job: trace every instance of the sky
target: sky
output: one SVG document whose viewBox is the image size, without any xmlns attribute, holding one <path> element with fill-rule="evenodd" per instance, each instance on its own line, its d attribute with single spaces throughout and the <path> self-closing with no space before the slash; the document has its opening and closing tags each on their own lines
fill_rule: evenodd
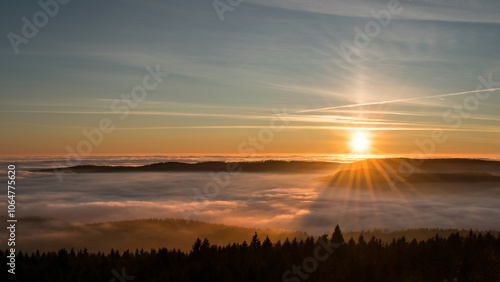
<svg viewBox="0 0 500 282">
<path fill-rule="evenodd" d="M 372 154 L 475 155 L 500 155 L 499 91 L 483 91 L 500 87 L 500 2 L 492 0 L 473 1 L 403 0 L 399 2 L 380 0 L 330 1 L 322 0 L 243 0 L 198 1 L 193 0 L 97 1 L 40 1 L 24 1 L 4 0 L 0 5 L 0 33 L 4 36 L 0 46 L 0 99 L 0 155 L 125 154 L 354 154 L 350 141 L 362 131 L 369 145 L 362 153 Z"/>
</svg>

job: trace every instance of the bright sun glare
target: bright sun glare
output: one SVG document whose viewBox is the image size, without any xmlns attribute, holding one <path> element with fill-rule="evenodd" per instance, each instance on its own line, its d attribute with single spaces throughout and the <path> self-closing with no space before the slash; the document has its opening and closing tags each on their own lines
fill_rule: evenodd
<svg viewBox="0 0 500 282">
<path fill-rule="evenodd" d="M 351 145 L 354 151 L 359 151 L 357 152 L 364 151 L 368 148 L 369 142 L 366 134 L 362 132 L 357 132 L 353 137 L 351 141 Z"/>
</svg>

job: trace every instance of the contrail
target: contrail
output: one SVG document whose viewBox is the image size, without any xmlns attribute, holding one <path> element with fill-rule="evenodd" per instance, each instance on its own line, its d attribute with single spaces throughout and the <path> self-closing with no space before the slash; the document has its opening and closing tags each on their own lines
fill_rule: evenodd
<svg viewBox="0 0 500 282">
<path fill-rule="evenodd" d="M 480 92 L 493 91 L 500 90 L 500 88 L 491 88 L 493 89 L 489 89 L 477 90 L 461 92 L 446 94 L 433 95 L 429 96 L 417 97 L 401 99 L 375 102 L 363 103 L 345 105 L 330 107 L 320 108 L 314 109 L 304 110 L 296 112 L 297 113 L 302 113 L 318 111 L 335 109 L 356 107 L 372 105 L 376 105 L 392 103 L 403 102 L 422 99 L 434 98 L 438 98 L 450 96 L 455 96 L 476 92 Z"/>
</svg>

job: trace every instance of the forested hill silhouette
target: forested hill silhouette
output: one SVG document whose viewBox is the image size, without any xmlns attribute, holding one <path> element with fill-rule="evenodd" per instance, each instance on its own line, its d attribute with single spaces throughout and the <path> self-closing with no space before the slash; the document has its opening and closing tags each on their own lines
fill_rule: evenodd
<svg viewBox="0 0 500 282">
<path fill-rule="evenodd" d="M 107 166 L 85 165 L 63 168 L 37 170 L 43 172 L 55 172 L 53 171 L 80 173 L 97 172 L 144 172 L 148 171 L 157 172 L 192 172 L 215 171 L 232 171 L 259 172 L 264 172 L 281 171 L 279 172 L 309 171 L 334 170 L 340 165 L 339 163 L 325 162 L 286 161 L 270 160 L 265 161 L 249 162 L 205 162 L 193 163 L 167 162 L 157 163 L 141 166 Z"/>
<path fill-rule="evenodd" d="M 438 236 L 424 240 L 408 240 L 404 237 L 395 238 L 388 244 L 375 237 L 367 238 L 362 234 L 356 238 L 345 238 L 338 225 L 334 232 L 318 237 L 308 237 L 304 240 L 291 239 L 273 242 L 268 238 L 260 238 L 256 232 L 252 238 L 243 238 L 249 242 L 221 245 L 214 245 L 208 240 L 197 239 L 189 252 L 163 248 L 147 250 L 112 250 L 108 253 L 92 253 L 87 250 L 62 249 L 48 252 L 17 252 L 17 274 L 12 276 L 10 281 L 116 281 L 115 276 L 121 281 L 279 281 L 289 282 L 312 281 L 368 281 L 372 282 L 429 281 L 500 281 L 500 236 L 495 236 L 490 233 L 483 234 L 471 231 L 466 236 L 454 233 L 446 237 Z M 7 249 L 0 258 L 0 264 L 8 264 L 8 253 Z"/>
<path fill-rule="evenodd" d="M 448 183 L 457 182 L 464 183 L 487 182 L 500 182 L 500 176 L 495 175 L 483 172 L 469 172 L 447 173 L 433 173 L 427 172 L 423 173 L 417 172 L 403 178 L 406 183 L 437 183 L 444 182 Z M 385 184 L 389 181 L 394 181 L 395 175 L 390 175 L 383 171 L 372 169 L 355 169 L 351 170 L 342 170 L 335 173 L 335 174 L 319 178 L 324 181 L 333 186 L 340 185 L 349 185 L 357 182 L 361 185 L 368 185 L 369 183 L 376 184 L 381 183 Z M 369 174 L 369 178 L 365 176 Z"/>
<path fill-rule="evenodd" d="M 264 172 L 295 173 L 299 172 L 304 173 L 316 173 L 331 172 L 342 169 L 372 169 L 383 170 L 395 173 L 401 168 L 406 169 L 413 166 L 417 171 L 442 172 L 481 172 L 498 173 L 500 170 L 500 161 L 472 159 L 418 159 L 396 158 L 388 158 L 386 159 L 369 159 L 352 163 L 319 162 L 309 161 L 292 161 L 270 160 L 250 162 L 205 162 L 193 163 L 167 162 L 157 163 L 141 166 L 112 166 L 84 165 L 36 170 L 38 172 L 89 173 L 138 172 L 188 172 L 221 171 Z"/>
</svg>

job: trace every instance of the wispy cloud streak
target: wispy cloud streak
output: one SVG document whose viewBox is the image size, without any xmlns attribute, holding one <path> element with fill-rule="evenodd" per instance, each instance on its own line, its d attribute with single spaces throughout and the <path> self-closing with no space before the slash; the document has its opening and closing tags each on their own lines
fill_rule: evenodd
<svg viewBox="0 0 500 282">
<path fill-rule="evenodd" d="M 500 88 L 494 88 L 490 89 L 486 89 L 469 91 L 453 93 L 433 95 L 420 97 L 416 97 L 399 99 L 382 101 L 365 103 L 361 103 L 345 105 L 330 107 L 321 108 L 306 110 L 298 111 L 298 113 L 302 113 L 313 112 L 317 111 L 328 110 L 344 108 L 349 108 L 366 106 L 375 105 L 380 105 L 394 103 L 413 101 L 417 100 L 435 98 L 440 98 L 445 97 L 462 95 L 471 93 L 482 92 L 490 92 L 500 90 Z"/>
</svg>

